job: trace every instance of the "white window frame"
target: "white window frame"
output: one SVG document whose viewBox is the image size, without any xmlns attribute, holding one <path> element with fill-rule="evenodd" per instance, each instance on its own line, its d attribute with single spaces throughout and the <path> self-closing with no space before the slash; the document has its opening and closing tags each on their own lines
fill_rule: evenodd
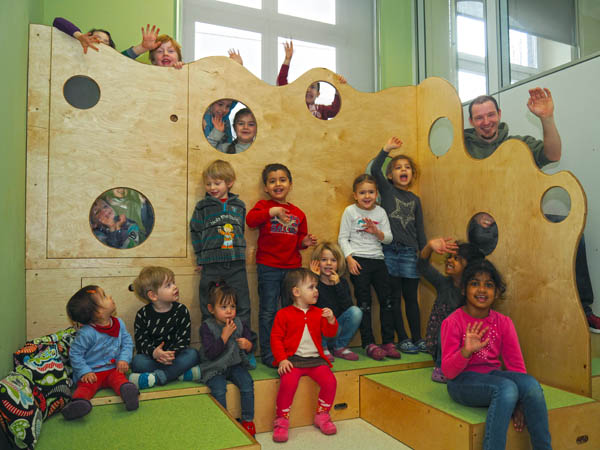
<svg viewBox="0 0 600 450">
<path fill-rule="evenodd" d="M 336 25 L 284 15 L 277 12 L 277 0 L 263 0 L 261 10 L 210 0 L 178 0 L 178 36 L 183 47 L 183 60 L 190 63 L 194 57 L 194 24 L 196 20 L 217 25 L 248 30 L 262 34 L 261 63 L 262 80 L 274 85 L 279 69 L 277 58 L 278 52 L 277 37 L 286 37 L 336 47 L 336 67 L 338 72 L 344 75 L 352 86 L 359 90 L 369 92 L 374 91 L 377 78 L 376 53 L 376 0 L 336 0 Z M 368 13 L 366 21 L 364 13 Z"/>
</svg>

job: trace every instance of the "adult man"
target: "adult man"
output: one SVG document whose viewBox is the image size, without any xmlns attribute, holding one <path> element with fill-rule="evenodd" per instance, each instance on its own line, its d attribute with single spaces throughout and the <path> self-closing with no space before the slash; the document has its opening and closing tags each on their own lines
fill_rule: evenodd
<svg viewBox="0 0 600 450">
<path fill-rule="evenodd" d="M 538 140 L 531 136 L 509 136 L 507 123 L 501 122 L 501 111 L 495 99 L 488 95 L 476 97 L 469 105 L 469 121 L 473 128 L 465 129 L 464 134 L 465 146 L 470 155 L 478 159 L 483 159 L 491 155 L 502 143 L 511 138 L 520 140 L 529 146 L 537 166 L 541 168 L 550 163 L 560 160 L 562 148 L 561 139 L 554 120 L 554 103 L 549 89 L 538 88 L 529 90 L 530 96 L 527 103 L 529 110 L 540 119 L 543 131 L 543 140 Z M 576 259 L 576 282 L 581 302 L 591 331 L 600 334 L 600 318 L 592 313 L 593 292 L 588 270 L 585 243 L 582 235 L 578 248 Z M 547 219 L 556 222 L 560 221 L 565 217 L 546 214 Z"/>
</svg>

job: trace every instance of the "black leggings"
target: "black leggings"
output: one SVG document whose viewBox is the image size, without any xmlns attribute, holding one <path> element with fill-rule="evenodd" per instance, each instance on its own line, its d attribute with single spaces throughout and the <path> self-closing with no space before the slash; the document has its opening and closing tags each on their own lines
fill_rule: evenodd
<svg viewBox="0 0 600 450">
<path fill-rule="evenodd" d="M 415 343 L 421 339 L 421 333 L 420 314 L 418 302 L 418 288 L 419 278 L 406 278 L 390 276 L 391 286 L 391 297 L 393 302 L 394 318 L 394 323 L 395 329 L 398 335 L 399 343 L 408 338 L 404 326 L 401 303 L 404 296 L 407 319 L 410 328 L 412 341 Z"/>
</svg>

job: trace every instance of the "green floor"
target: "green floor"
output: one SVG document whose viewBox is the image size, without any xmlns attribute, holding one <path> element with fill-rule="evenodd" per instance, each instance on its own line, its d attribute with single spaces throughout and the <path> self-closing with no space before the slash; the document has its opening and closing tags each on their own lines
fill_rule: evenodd
<svg viewBox="0 0 600 450">
<path fill-rule="evenodd" d="M 67 422 L 60 413 L 44 422 L 36 450 L 88 450 L 141 449 L 145 450 L 192 449 L 212 450 L 248 445 L 252 442 L 230 420 L 213 401 L 209 395 L 196 395 L 192 396 L 143 401 L 137 411 L 127 412 L 122 404 L 96 406 L 84 419 Z"/>
<path fill-rule="evenodd" d="M 419 369 L 370 375 L 365 377 L 389 388 L 405 394 L 415 399 L 461 419 L 472 424 L 482 423 L 486 421 L 487 408 L 483 407 L 479 408 L 463 406 L 453 401 L 448 395 L 445 384 L 436 383 L 431 381 L 432 368 Z M 548 410 L 585 403 L 593 402 L 593 399 L 574 394 L 542 384 Z"/>
</svg>

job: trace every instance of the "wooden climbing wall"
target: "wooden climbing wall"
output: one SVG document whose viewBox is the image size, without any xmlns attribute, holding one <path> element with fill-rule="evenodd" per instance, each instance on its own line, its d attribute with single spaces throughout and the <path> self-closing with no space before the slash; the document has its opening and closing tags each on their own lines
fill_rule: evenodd
<svg viewBox="0 0 600 450">
<path fill-rule="evenodd" d="M 377 93 L 363 93 L 337 82 L 330 70 L 313 69 L 285 87 L 267 85 L 239 65 L 224 57 L 205 58 L 175 70 L 140 64 L 105 46 L 84 56 L 77 41 L 48 26 L 32 25 L 30 32 L 27 175 L 27 336 L 31 338 L 68 326 L 65 304 L 79 287 L 92 283 L 102 285 L 116 300 L 119 312 L 132 332 L 135 312 L 144 304 L 126 289 L 144 265 L 169 266 L 175 273 L 183 302 L 190 308 L 194 328 L 193 340 L 197 342 L 200 320 L 194 255 L 187 226 L 196 202 L 204 195 L 201 172 L 214 159 L 226 159 L 236 168 L 237 180 L 232 191 L 239 194 L 249 209 L 264 196 L 260 174 L 265 164 L 277 162 L 287 165 L 293 174 L 293 189 L 288 199 L 306 212 L 310 232 L 322 239 L 336 240 L 342 211 L 352 201 L 351 184 L 390 136 L 400 136 L 404 143 L 402 151 L 417 160 L 421 175 L 413 188 L 423 201 L 427 236 L 451 235 L 465 239 L 467 223 L 474 213 L 485 210 L 496 218 L 500 232 L 498 247 L 490 257 L 505 274 L 510 289 L 498 309 L 511 315 L 517 327 L 529 370 L 544 382 L 582 393 L 590 393 L 589 337 L 573 280 L 574 249 L 585 219 L 585 196 L 575 177 L 565 171 L 549 177 L 538 171 L 523 144 L 508 142 L 488 160 L 476 161 L 465 154 L 462 142 L 462 108 L 453 87 L 441 79 L 429 79 L 417 86 L 391 88 Z M 142 245 L 124 250 L 111 248 L 99 242 L 90 230 L 89 213 L 94 200 L 106 190 L 118 187 L 131 187 L 146 196 L 155 210 L 154 230 Z M 219 98 L 234 98 L 251 108 L 258 125 L 257 139 L 245 153 L 229 156 L 213 149 L 203 136 L 201 121 L 206 107 Z M 342 111 L 330 121 L 316 120 L 306 108 L 304 93 L 312 81 L 333 83 L 342 97 Z M 540 213 L 540 197 L 550 186 L 562 186 L 571 196 L 571 215 L 561 224 L 549 224 Z M 75 75 L 91 78 L 99 87 L 99 103 L 88 109 L 73 108 L 63 96 L 65 82 Z M 455 135 L 450 151 L 442 157 L 434 156 L 427 141 L 432 123 L 441 116 L 451 121 Z M 257 231 L 247 229 L 247 264 L 252 300 L 252 324 L 256 330 L 258 310 L 255 258 Z M 420 291 L 424 324 L 434 296 L 425 284 Z M 302 252 L 306 265 L 311 255 L 309 250 Z"/>
</svg>

